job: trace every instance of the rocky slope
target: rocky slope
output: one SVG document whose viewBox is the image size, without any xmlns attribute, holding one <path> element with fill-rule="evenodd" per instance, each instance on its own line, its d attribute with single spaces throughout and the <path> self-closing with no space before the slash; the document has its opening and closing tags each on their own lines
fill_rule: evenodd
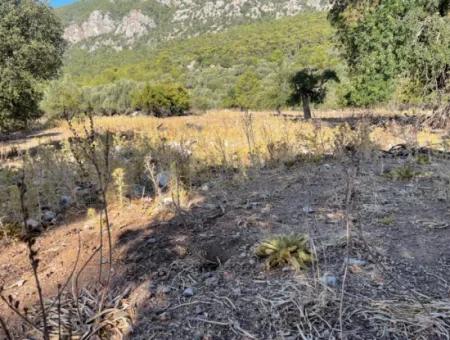
<svg viewBox="0 0 450 340">
<path fill-rule="evenodd" d="M 99 47 L 106 46 L 119 50 L 132 47 L 138 44 L 150 45 L 157 42 L 177 38 L 194 36 L 209 32 L 217 32 L 234 25 L 260 20 L 277 18 L 294 15 L 307 10 L 321 10 L 326 9 L 328 0 L 179 0 L 81 0 L 80 2 L 62 8 L 57 11 L 66 25 L 65 38 L 73 45 L 93 51 Z"/>
</svg>

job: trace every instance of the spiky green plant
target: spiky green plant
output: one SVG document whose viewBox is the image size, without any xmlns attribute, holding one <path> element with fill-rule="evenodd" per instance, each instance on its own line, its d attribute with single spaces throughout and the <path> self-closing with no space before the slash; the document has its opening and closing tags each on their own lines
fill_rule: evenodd
<svg viewBox="0 0 450 340">
<path fill-rule="evenodd" d="M 420 173 L 415 172 L 413 168 L 409 165 L 405 165 L 396 168 L 387 173 L 386 172 L 386 177 L 393 180 L 407 181 L 412 179 L 416 177 Z"/>
<path fill-rule="evenodd" d="M 259 257 L 266 258 L 266 264 L 269 269 L 280 266 L 290 265 L 297 270 L 305 268 L 312 262 L 313 258 L 309 245 L 309 240 L 307 236 L 303 234 L 295 234 L 291 235 L 280 235 L 262 242 L 258 246 L 256 250 L 256 255 Z"/>
</svg>

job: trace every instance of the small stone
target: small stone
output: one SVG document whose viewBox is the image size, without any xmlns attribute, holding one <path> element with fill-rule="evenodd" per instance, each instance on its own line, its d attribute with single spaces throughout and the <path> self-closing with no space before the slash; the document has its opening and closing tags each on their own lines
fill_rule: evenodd
<svg viewBox="0 0 450 340">
<path fill-rule="evenodd" d="M 215 277 L 210 277 L 205 280 L 205 285 L 209 287 L 214 286 L 216 286 L 218 283 L 218 279 Z"/>
<path fill-rule="evenodd" d="M 72 204 L 72 200 L 70 196 L 69 196 L 64 195 L 60 197 L 59 203 L 59 207 L 62 209 L 67 209 Z"/>
<path fill-rule="evenodd" d="M 156 183 L 159 188 L 163 190 L 167 188 L 169 184 L 170 180 L 170 175 L 168 172 L 164 171 L 159 173 L 158 173 L 156 177 Z"/>
<path fill-rule="evenodd" d="M 171 287 L 167 286 L 159 286 L 157 290 L 158 293 L 167 294 L 171 292 Z"/>
<path fill-rule="evenodd" d="M 208 191 L 209 191 L 209 186 L 206 184 L 205 184 L 201 186 L 201 190 L 205 192 Z"/>
<path fill-rule="evenodd" d="M 255 263 L 256 263 L 254 259 L 250 259 L 249 262 L 250 265 L 255 265 Z"/>
<path fill-rule="evenodd" d="M 29 219 L 26 221 L 26 225 L 29 231 L 34 232 L 41 232 L 43 231 L 41 223 L 33 219 Z"/>
<path fill-rule="evenodd" d="M 195 314 L 198 315 L 202 314 L 203 312 L 203 310 L 201 306 L 197 305 L 195 309 Z"/>
<path fill-rule="evenodd" d="M 328 274 L 324 274 L 320 279 L 321 283 L 329 287 L 335 287 L 337 284 L 337 280 L 336 276 Z"/>
<path fill-rule="evenodd" d="M 166 312 L 164 312 L 159 315 L 159 320 L 162 321 L 166 321 L 170 320 L 170 314 Z"/>
<path fill-rule="evenodd" d="M 367 261 L 366 260 L 351 258 L 349 258 L 347 263 L 351 266 L 363 266 L 367 265 Z"/>
<path fill-rule="evenodd" d="M 50 210 L 44 210 L 42 214 L 41 219 L 43 223 L 48 224 L 53 223 L 56 218 L 56 213 Z"/>
<path fill-rule="evenodd" d="M 194 296 L 194 289 L 190 287 L 188 288 L 186 288 L 183 292 L 183 296 L 186 297 L 190 297 Z"/>
<path fill-rule="evenodd" d="M 315 211 L 311 206 L 307 205 L 308 206 L 304 206 L 302 210 L 303 210 L 303 212 L 307 214 L 311 214 L 315 212 Z"/>
<path fill-rule="evenodd" d="M 157 242 L 156 238 L 150 238 L 146 240 L 146 244 L 155 244 Z"/>
</svg>

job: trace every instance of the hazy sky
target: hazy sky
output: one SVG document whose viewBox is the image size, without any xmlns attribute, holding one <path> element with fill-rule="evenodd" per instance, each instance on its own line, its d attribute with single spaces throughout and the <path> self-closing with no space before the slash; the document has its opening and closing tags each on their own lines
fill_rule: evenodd
<svg viewBox="0 0 450 340">
<path fill-rule="evenodd" d="M 51 0 L 50 3 L 53 7 L 59 7 L 78 1 L 76 0 Z"/>
</svg>

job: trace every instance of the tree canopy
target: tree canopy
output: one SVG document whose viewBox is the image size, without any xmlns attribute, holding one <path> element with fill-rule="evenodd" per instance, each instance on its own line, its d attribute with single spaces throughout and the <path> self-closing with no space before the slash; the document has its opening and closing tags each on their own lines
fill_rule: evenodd
<svg viewBox="0 0 450 340">
<path fill-rule="evenodd" d="M 143 88 L 135 91 L 132 96 L 132 104 L 135 108 L 148 114 L 152 114 L 158 117 L 178 115 L 184 114 L 190 107 L 190 99 L 186 89 L 179 85 L 167 84 L 156 85 L 146 84 Z"/>
<path fill-rule="evenodd" d="M 320 71 L 316 69 L 307 68 L 299 71 L 292 76 L 290 80 L 292 91 L 289 101 L 291 105 L 303 104 L 304 118 L 309 120 L 311 117 L 310 103 L 321 103 L 324 101 L 326 94 L 326 89 L 325 84 L 329 81 L 334 81 L 339 82 L 339 79 L 335 71 L 328 69 Z"/>
<path fill-rule="evenodd" d="M 6 130 L 26 126 L 28 121 L 39 117 L 41 113 L 38 105 L 42 95 L 39 86 L 42 82 L 54 77 L 61 66 L 65 43 L 62 37 L 63 29 L 58 19 L 49 7 L 42 2 L 33 0 L 1 0 L 0 5 L 0 130 Z"/>
<path fill-rule="evenodd" d="M 420 95 L 424 98 L 441 101 L 448 95 L 448 84 L 450 68 L 450 31 L 449 0 L 336 0 L 328 16 L 337 29 L 337 36 L 341 46 L 342 55 L 349 66 L 351 81 L 346 97 L 347 104 L 364 106 L 386 101 L 391 97 L 399 83 L 398 79 L 406 79 L 408 84 L 415 84 L 409 89 L 420 89 Z"/>
</svg>

